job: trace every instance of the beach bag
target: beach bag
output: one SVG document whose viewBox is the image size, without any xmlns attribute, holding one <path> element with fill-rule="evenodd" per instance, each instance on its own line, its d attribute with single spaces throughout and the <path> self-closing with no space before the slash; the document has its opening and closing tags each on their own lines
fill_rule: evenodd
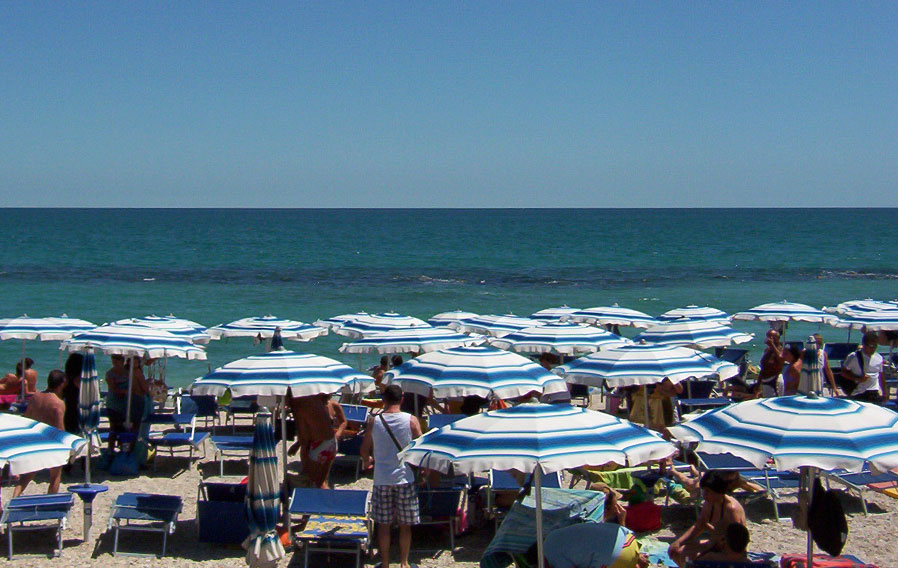
<svg viewBox="0 0 898 568">
<path fill-rule="evenodd" d="M 816 568 L 878 568 L 872 564 L 861 563 L 852 558 L 834 557 L 822 554 L 813 554 L 813 566 Z M 781 568 L 807 568 L 807 554 L 782 555 L 780 562 Z"/>
<path fill-rule="evenodd" d="M 168 388 L 163 377 L 159 379 L 153 379 L 148 381 L 149 395 L 153 401 L 161 405 L 166 402 L 168 395 Z"/>
<path fill-rule="evenodd" d="M 638 533 L 660 530 L 661 526 L 661 507 L 649 501 L 647 501 L 627 506 L 626 524 L 626 528 Z"/>
<path fill-rule="evenodd" d="M 832 556 L 839 556 L 845 544 L 848 534 L 848 524 L 838 494 L 835 490 L 825 490 L 818 478 L 814 486 L 813 498 L 809 507 L 807 523 L 813 539 L 819 548 Z"/>
</svg>

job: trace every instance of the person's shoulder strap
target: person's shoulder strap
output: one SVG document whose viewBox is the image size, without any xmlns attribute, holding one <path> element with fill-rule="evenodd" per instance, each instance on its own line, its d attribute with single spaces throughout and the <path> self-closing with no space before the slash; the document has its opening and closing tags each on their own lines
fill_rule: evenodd
<svg viewBox="0 0 898 568">
<path fill-rule="evenodd" d="M 863 355 L 863 351 L 861 347 L 855 351 L 856 359 L 862 376 L 866 374 L 865 363 Z"/>
<path fill-rule="evenodd" d="M 402 447 L 399 443 L 397 439 L 386 421 L 382 413 L 380 413 L 379 416 L 383 425 L 391 439 L 395 445 L 398 451 L 402 451 Z"/>
</svg>

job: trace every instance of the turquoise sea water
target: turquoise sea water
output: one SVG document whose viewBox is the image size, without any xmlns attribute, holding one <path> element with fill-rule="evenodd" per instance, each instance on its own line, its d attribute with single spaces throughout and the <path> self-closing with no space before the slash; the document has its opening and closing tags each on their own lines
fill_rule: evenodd
<svg viewBox="0 0 898 568">
<path fill-rule="evenodd" d="M 425 318 L 444 310 L 461 309 L 482 313 L 513 313 L 521 315 L 564 304 L 582 308 L 615 303 L 654 314 L 691 303 L 716 307 L 731 313 L 763 303 L 786 299 L 820 307 L 855 298 L 898 298 L 898 264 L 893 245 L 898 209 L 787 209 L 580 210 L 576 209 L 430 210 L 381 210 L 3 209 L 5 222 L 0 228 L 0 317 L 68 314 L 98 323 L 129 317 L 172 313 L 210 326 L 249 316 L 270 314 L 308 322 L 346 312 L 391 310 Z M 170 385 L 185 385 L 211 367 L 260 351 L 249 339 L 210 343 L 208 363 L 175 361 L 168 366 Z M 42 378 L 61 362 L 54 342 L 31 342 L 26 346 Z M 289 342 L 287 347 L 324 354 L 358 366 L 358 358 L 337 353 L 343 338 L 330 336 L 306 344 Z M 21 342 L 0 341 L 0 368 L 11 370 L 21 353 Z M 788 334 L 804 337 L 818 326 L 796 323 Z M 823 327 L 825 338 L 844 341 L 846 331 Z M 762 333 L 764 324 L 738 322 L 739 329 Z"/>
</svg>

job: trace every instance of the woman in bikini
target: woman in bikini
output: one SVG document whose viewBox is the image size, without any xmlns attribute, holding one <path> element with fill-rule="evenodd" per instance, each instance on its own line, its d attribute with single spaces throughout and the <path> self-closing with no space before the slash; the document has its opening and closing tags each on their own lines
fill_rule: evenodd
<svg viewBox="0 0 898 568">
<path fill-rule="evenodd" d="M 694 560 L 711 551 L 722 550 L 726 528 L 733 523 L 745 524 L 745 513 L 740 503 L 733 497 L 727 494 L 729 483 L 719 472 L 711 471 L 702 476 L 700 484 L 704 498 L 704 503 L 696 523 L 672 543 L 669 548 L 669 556 L 680 566 L 685 566 L 690 560 Z M 702 535 L 707 532 L 707 536 Z"/>
</svg>

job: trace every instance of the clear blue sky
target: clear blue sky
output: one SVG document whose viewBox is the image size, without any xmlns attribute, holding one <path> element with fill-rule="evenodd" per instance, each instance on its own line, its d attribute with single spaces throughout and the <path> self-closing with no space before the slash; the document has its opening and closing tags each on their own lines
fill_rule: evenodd
<svg viewBox="0 0 898 568">
<path fill-rule="evenodd" d="M 0 5 L 0 197 L 5 206 L 316 207 L 725 206 L 823 206 L 898 205 L 898 2 L 322 2 L 237 2 L 5 2 Z"/>
</svg>

